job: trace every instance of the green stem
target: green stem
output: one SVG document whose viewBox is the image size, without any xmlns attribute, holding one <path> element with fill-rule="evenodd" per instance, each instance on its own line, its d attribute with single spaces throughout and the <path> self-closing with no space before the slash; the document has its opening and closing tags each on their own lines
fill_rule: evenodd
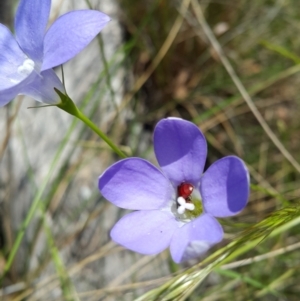
<svg viewBox="0 0 300 301">
<path fill-rule="evenodd" d="M 60 97 L 62 102 L 56 106 L 59 107 L 59 108 L 76 117 L 86 124 L 89 127 L 104 141 L 109 145 L 112 150 L 122 158 L 126 158 L 127 156 L 101 131 L 89 118 L 85 116 L 75 104 L 69 96 L 64 94 L 60 91 L 56 89 L 55 90 Z"/>
<path fill-rule="evenodd" d="M 126 158 L 127 156 L 110 140 L 95 124 L 80 111 L 78 110 L 76 117 L 86 124 L 89 127 L 104 141 L 109 145 L 112 150 L 122 158 Z"/>
</svg>

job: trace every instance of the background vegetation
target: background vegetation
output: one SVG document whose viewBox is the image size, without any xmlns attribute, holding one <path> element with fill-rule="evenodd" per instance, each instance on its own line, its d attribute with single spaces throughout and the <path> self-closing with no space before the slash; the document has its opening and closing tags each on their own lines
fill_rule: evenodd
<svg viewBox="0 0 300 301">
<path fill-rule="evenodd" d="M 74 138 L 74 126 L 57 149 L 67 146 L 69 152 L 61 166 L 51 163 L 55 174 L 46 181 L 44 176 L 35 183 L 32 171 L 28 162 L 28 181 L 33 193 L 31 200 L 38 198 L 44 201 L 39 209 L 32 236 L 23 248 L 28 259 L 34 253 L 39 231 L 43 233 L 47 247 L 38 257 L 37 263 L 29 268 L 23 261 L 20 267 L 10 269 L 3 280 L 2 300 L 211 300 L 277 300 L 298 301 L 300 293 L 299 219 L 300 141 L 300 99 L 299 95 L 300 77 L 300 3 L 296 0 L 222 0 L 218 1 L 130 0 L 116 0 L 120 12 L 112 17 L 120 21 L 123 33 L 123 41 L 116 52 L 123 54 L 121 61 L 113 56 L 108 60 L 103 51 L 103 40 L 99 39 L 100 51 L 99 60 L 106 62 L 94 84 L 82 99 L 83 110 L 99 123 L 99 115 L 93 116 L 93 108 L 98 106 L 103 92 L 111 96 L 111 104 L 118 114 L 106 118 L 103 112 L 101 128 L 131 156 L 139 156 L 155 162 L 151 138 L 154 126 L 162 117 L 177 116 L 195 122 L 206 136 L 209 148 L 207 166 L 224 155 L 233 154 L 240 156 L 248 165 L 251 176 L 251 195 L 248 206 L 239 216 L 221 221 L 226 233 L 224 241 L 211 251 L 211 256 L 201 261 L 176 266 L 170 259 L 168 251 L 156 256 L 140 256 L 113 244 L 108 237 L 109 228 L 123 214 L 99 196 L 95 178 L 87 197 L 72 203 L 74 185 L 82 184 L 89 169 L 93 157 L 101 155 L 102 166 L 98 168 L 98 175 L 111 163 L 118 159 L 87 129 L 77 130 Z M 1 244 L 1 267 L 6 264 L 17 230 L 9 230 L 9 217 L 2 223 Z M 113 80 L 121 69 L 126 71 L 121 101 L 117 101 Z M 8 120 L 15 122 L 16 104 L 7 115 Z M 5 155 L 8 140 L 3 139 L 0 154 Z M 45 183 L 46 189 L 41 189 L 41 183 Z"/>
</svg>

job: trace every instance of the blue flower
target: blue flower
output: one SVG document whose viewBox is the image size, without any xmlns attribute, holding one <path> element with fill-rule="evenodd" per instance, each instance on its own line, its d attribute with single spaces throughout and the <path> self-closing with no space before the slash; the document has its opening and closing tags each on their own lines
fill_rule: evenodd
<svg viewBox="0 0 300 301">
<path fill-rule="evenodd" d="M 99 178 L 99 190 L 105 198 L 118 207 L 135 211 L 122 217 L 111 230 L 111 236 L 113 240 L 128 249 L 143 254 L 156 254 L 169 247 L 173 260 L 177 263 L 201 256 L 212 246 L 223 239 L 223 230 L 216 218 L 222 218 L 236 215 L 246 206 L 249 195 L 249 176 L 247 168 L 242 160 L 234 156 L 228 156 L 216 161 L 203 173 L 207 152 L 207 144 L 204 136 L 197 126 L 188 121 L 177 118 L 167 118 L 160 121 L 156 126 L 154 132 L 154 151 L 161 170 L 146 160 L 139 158 L 130 158 L 119 161 L 108 168 Z"/>
<path fill-rule="evenodd" d="M 0 106 L 3 106 L 13 99 L 17 94 L 28 95 L 39 101 L 51 104 L 56 104 L 61 101 L 53 88 L 56 88 L 64 93 L 63 85 L 52 68 L 66 62 L 72 58 L 88 45 L 91 41 L 103 28 L 110 20 L 108 16 L 98 11 L 92 10 L 80 10 L 67 13 L 60 17 L 52 24 L 50 28 L 46 31 L 51 5 L 51 0 L 21 0 L 15 18 L 15 29 L 16 37 L 14 38 L 9 29 L 0 23 Z"/>
</svg>

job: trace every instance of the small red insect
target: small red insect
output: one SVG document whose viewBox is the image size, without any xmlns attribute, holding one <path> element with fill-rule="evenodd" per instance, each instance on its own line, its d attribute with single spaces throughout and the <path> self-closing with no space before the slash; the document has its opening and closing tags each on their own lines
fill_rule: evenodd
<svg viewBox="0 0 300 301">
<path fill-rule="evenodd" d="M 191 195 L 194 189 L 193 185 L 192 185 L 188 183 L 181 183 L 178 187 L 178 195 L 179 197 L 183 197 L 187 202 L 191 202 Z"/>
</svg>

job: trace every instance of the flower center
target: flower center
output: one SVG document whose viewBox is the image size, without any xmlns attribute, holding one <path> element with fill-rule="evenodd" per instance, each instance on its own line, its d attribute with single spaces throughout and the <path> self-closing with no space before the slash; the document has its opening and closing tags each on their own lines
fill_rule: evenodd
<svg viewBox="0 0 300 301">
<path fill-rule="evenodd" d="M 177 211 L 179 214 L 183 214 L 184 213 L 186 209 L 191 211 L 195 209 L 195 207 L 193 203 L 191 201 L 191 195 L 194 189 L 193 185 L 192 185 L 188 183 L 182 183 L 178 186 L 177 191 L 178 189 L 177 207 Z"/>
<path fill-rule="evenodd" d="M 177 188 L 176 212 L 176 214 L 180 215 L 177 217 L 181 220 L 186 220 L 186 219 L 190 220 L 199 216 L 202 212 L 202 207 L 200 195 L 196 195 L 196 191 L 194 191 L 194 187 L 193 185 L 189 183 L 183 182 Z"/>
<path fill-rule="evenodd" d="M 19 74 L 23 75 L 27 75 L 26 76 L 30 74 L 33 70 L 35 66 L 35 65 L 34 61 L 30 60 L 32 59 L 26 58 L 21 66 L 19 66 L 17 70 Z"/>
<path fill-rule="evenodd" d="M 189 201 L 189 200 L 182 197 L 178 197 L 177 200 L 177 204 L 178 206 L 177 211 L 179 214 L 183 214 L 184 213 L 186 209 L 191 211 L 195 209 L 195 205 Z"/>
</svg>

